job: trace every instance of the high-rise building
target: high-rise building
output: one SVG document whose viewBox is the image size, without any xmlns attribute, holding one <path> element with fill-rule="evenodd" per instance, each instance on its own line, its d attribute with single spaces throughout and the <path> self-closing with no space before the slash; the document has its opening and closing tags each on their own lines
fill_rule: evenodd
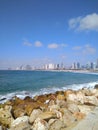
<svg viewBox="0 0 98 130">
<path fill-rule="evenodd" d="M 96 64 L 96 68 L 98 68 L 98 60 L 97 58 Z"/>
</svg>

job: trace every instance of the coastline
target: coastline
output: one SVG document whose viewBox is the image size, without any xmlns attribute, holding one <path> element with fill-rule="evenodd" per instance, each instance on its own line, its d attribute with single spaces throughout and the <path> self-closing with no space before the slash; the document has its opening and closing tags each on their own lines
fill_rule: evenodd
<svg viewBox="0 0 98 130">
<path fill-rule="evenodd" d="M 89 114 L 95 110 L 98 106 L 98 85 L 96 85 L 96 88 L 92 89 L 85 88 L 77 90 L 77 91 L 74 90 L 58 91 L 54 93 L 47 94 L 36 96 L 33 98 L 32 98 L 28 96 L 23 99 L 17 98 L 19 97 L 14 97 L 10 100 L 4 103 L 5 104 L 0 104 L 0 119 L 1 129 L 2 127 L 9 130 L 21 130 L 25 129 L 30 130 L 75 130 L 73 129 L 78 130 L 75 128 L 81 128 L 77 125 L 79 124 L 88 117 Z M 95 113 L 98 114 L 98 111 Z M 83 129 L 79 129 L 82 130 L 84 130 Z M 83 127 L 84 128 L 85 130 L 85 127 Z"/>
</svg>

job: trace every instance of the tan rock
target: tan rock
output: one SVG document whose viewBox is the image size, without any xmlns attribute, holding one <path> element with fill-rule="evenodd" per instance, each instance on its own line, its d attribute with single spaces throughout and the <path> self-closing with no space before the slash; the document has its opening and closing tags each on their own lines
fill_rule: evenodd
<svg viewBox="0 0 98 130">
<path fill-rule="evenodd" d="M 60 106 L 58 105 L 49 105 L 48 108 L 49 111 L 59 110 L 60 108 Z"/>
<path fill-rule="evenodd" d="M 59 129 L 63 128 L 67 126 L 60 120 L 53 120 L 55 121 L 51 123 L 49 129 L 50 130 L 61 130 Z"/>
<path fill-rule="evenodd" d="M 94 109 L 94 106 L 82 105 L 78 105 L 78 107 L 81 113 L 83 113 L 87 115 L 88 114 Z"/>
<path fill-rule="evenodd" d="M 98 99 L 94 96 L 85 96 L 84 103 L 87 104 L 98 106 Z"/>
<path fill-rule="evenodd" d="M 67 106 L 68 110 L 72 113 L 79 112 L 79 108 L 78 108 L 77 104 L 73 103 L 71 103 L 67 104 Z"/>
<path fill-rule="evenodd" d="M 2 126 L 10 127 L 12 121 L 14 120 L 11 113 L 11 106 L 5 106 L 5 108 L 1 108 L 0 111 L 0 124 L 4 125 Z"/>
<path fill-rule="evenodd" d="M 80 112 L 76 112 L 73 114 L 76 119 L 79 120 L 84 119 L 84 118 L 86 115 L 84 113 Z"/>
<path fill-rule="evenodd" d="M 43 112 L 39 109 L 34 109 L 31 114 L 29 119 L 30 123 L 33 123 L 34 122 L 37 117 L 38 119 L 38 116 Z"/>
<path fill-rule="evenodd" d="M 60 94 L 58 94 L 57 97 L 58 100 L 65 100 L 65 96 Z"/>
<path fill-rule="evenodd" d="M 52 118 L 56 118 L 56 114 L 55 113 L 46 111 L 46 112 L 41 113 L 38 117 L 41 119 L 46 120 L 48 120 Z"/>
<path fill-rule="evenodd" d="M 62 109 L 61 110 L 63 114 L 62 119 L 62 120 L 67 127 L 76 121 L 76 119 L 72 114 L 70 111 L 65 108 L 64 110 L 64 108 Z"/>
<path fill-rule="evenodd" d="M 48 130 L 49 128 L 49 126 L 47 122 L 46 121 L 39 118 L 37 118 L 34 122 L 33 127 L 32 125 L 32 130 Z"/>
<path fill-rule="evenodd" d="M 91 90 L 87 88 L 83 88 L 81 91 L 83 92 L 85 96 L 92 96 L 92 94 Z"/>
<path fill-rule="evenodd" d="M 19 117 L 16 119 L 11 123 L 11 127 L 10 130 L 25 130 L 23 129 L 27 130 L 30 130 L 30 126 L 31 127 L 28 122 L 29 121 L 29 117 L 27 116 L 21 116 L 23 117 Z"/>
</svg>

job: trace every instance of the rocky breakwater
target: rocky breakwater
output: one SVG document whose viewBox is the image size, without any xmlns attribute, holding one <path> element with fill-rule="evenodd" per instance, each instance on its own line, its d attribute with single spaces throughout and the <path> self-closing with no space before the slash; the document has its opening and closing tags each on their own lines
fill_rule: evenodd
<svg viewBox="0 0 98 130">
<path fill-rule="evenodd" d="M 70 90 L 62 91 L 57 92 L 53 94 L 49 94 L 37 96 L 32 99 L 31 97 L 27 97 L 24 99 L 23 100 L 17 97 L 13 97 L 12 99 L 8 101 L 3 104 L 0 104 L 0 130 L 72 130 L 81 120 L 85 119 L 90 112 L 94 110 L 94 108 L 98 106 L 98 91 L 97 87 L 94 89 L 89 89 L 85 88 L 77 91 Z"/>
</svg>

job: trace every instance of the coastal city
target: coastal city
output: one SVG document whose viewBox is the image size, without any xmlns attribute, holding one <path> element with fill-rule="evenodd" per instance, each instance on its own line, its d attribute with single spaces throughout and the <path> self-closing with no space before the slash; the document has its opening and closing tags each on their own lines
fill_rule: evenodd
<svg viewBox="0 0 98 130">
<path fill-rule="evenodd" d="M 98 71 L 98 59 L 94 62 L 88 62 L 87 64 L 83 65 L 79 62 L 75 62 L 70 65 L 71 66 L 66 67 L 66 63 L 65 65 L 63 62 L 59 64 L 50 63 L 42 65 L 43 66 L 33 66 L 28 64 L 26 65 L 19 65 L 21 66 L 14 68 L 16 69 L 10 68 L 7 69 L 10 70 L 87 70 L 94 71 Z"/>
</svg>

